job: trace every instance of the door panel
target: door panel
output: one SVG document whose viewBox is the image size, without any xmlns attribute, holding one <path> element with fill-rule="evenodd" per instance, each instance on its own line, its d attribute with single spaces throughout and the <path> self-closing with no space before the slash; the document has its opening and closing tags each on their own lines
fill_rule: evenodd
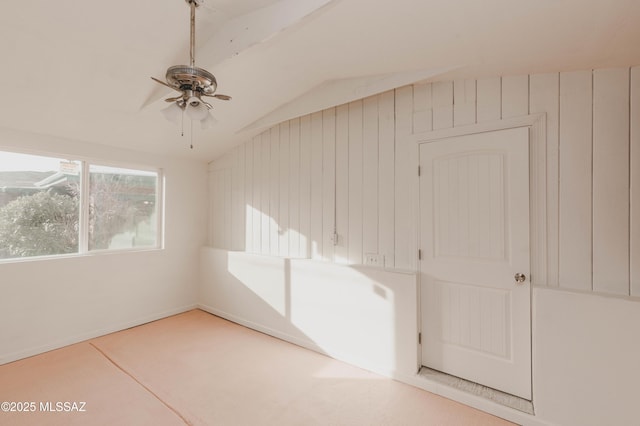
<svg viewBox="0 0 640 426">
<path fill-rule="evenodd" d="M 426 366 L 525 398 L 531 399 L 530 290 L 529 205 L 528 128 L 517 128 L 446 139 L 420 145 L 420 161 L 423 172 L 420 181 L 421 262 L 422 358 Z M 516 283 L 513 276 L 517 273 L 526 274 L 525 283 Z"/>
</svg>

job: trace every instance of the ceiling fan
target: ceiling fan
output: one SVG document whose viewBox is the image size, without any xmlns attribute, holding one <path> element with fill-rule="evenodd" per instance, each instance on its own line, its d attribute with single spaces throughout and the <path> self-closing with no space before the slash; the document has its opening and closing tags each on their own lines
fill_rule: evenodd
<svg viewBox="0 0 640 426">
<path fill-rule="evenodd" d="M 167 119 L 177 123 L 179 117 L 185 113 L 191 120 L 200 122 L 203 129 L 207 129 L 216 122 L 209 111 L 213 106 L 201 98 L 210 97 L 226 101 L 231 99 L 229 95 L 216 94 L 217 84 L 215 76 L 207 70 L 195 66 L 195 9 L 202 4 L 204 0 L 185 0 L 190 7 L 190 65 L 175 65 L 168 68 L 166 72 L 166 82 L 153 77 L 150 79 L 180 93 L 179 96 L 167 98 L 164 102 L 171 102 L 170 106 L 162 111 Z"/>
</svg>

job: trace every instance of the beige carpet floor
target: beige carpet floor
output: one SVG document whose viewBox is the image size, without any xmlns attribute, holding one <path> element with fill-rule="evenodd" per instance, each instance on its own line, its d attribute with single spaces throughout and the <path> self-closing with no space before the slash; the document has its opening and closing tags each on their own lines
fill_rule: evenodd
<svg viewBox="0 0 640 426">
<path fill-rule="evenodd" d="M 15 410 L 33 402 L 34 412 L 0 412 L 0 425 L 475 425 L 505 425 L 509 422 L 422 390 L 391 380 L 240 326 L 198 310 L 188 312 L 12 363 L 0 366 L 0 401 L 15 402 Z"/>
</svg>

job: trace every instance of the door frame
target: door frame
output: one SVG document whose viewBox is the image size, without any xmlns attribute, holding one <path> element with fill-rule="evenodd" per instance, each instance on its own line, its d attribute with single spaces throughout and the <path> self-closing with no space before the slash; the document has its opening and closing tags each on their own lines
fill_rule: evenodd
<svg viewBox="0 0 640 426">
<path fill-rule="evenodd" d="M 435 130 L 427 132 L 415 133 L 409 136 L 407 142 L 411 141 L 415 147 L 415 158 L 419 166 L 420 145 L 454 137 L 470 135 L 522 127 L 529 127 L 529 158 L 530 236 L 530 280 L 531 302 L 533 306 L 533 287 L 546 287 L 549 280 L 547 268 L 547 247 L 548 241 L 547 218 L 547 186 L 546 113 L 540 113 L 472 125 Z M 420 247 L 420 238 L 416 238 L 417 292 L 417 324 L 418 332 L 422 334 L 421 280 L 421 263 L 417 258 Z M 533 370 L 535 365 L 534 354 L 535 356 L 533 334 L 534 322 L 532 317 L 531 326 L 531 360 L 532 388 L 535 387 Z M 415 202 L 415 221 L 417 236 L 421 235 L 420 202 Z M 422 346 L 420 341 L 417 346 L 417 371 L 422 367 Z M 420 193 L 419 177 L 413 191 L 415 201 L 419 199 Z"/>
</svg>

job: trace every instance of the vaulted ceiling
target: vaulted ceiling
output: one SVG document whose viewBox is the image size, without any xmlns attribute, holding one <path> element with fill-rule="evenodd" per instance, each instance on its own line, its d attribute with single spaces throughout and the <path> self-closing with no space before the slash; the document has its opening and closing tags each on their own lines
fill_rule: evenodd
<svg viewBox="0 0 640 426">
<path fill-rule="evenodd" d="M 0 126 L 77 140 L 209 161 L 273 123 L 415 81 L 463 78 L 640 65 L 640 3 L 636 0 L 278 0 L 206 0 L 196 13 L 196 65 L 214 73 L 219 83 L 219 92 L 233 96 L 231 103 L 214 100 L 214 113 L 219 123 L 208 131 L 193 127 L 194 150 L 189 149 L 191 127 L 185 125 L 185 137 L 180 136 L 180 127 L 165 120 L 160 112 L 165 106 L 163 98 L 174 94 L 149 80 L 151 75 L 162 79 L 168 66 L 189 62 L 189 9 L 184 0 L 32 0 L 24 2 L 12 0 L 0 4 L 0 93 L 4 99 L 0 107 Z"/>
</svg>

